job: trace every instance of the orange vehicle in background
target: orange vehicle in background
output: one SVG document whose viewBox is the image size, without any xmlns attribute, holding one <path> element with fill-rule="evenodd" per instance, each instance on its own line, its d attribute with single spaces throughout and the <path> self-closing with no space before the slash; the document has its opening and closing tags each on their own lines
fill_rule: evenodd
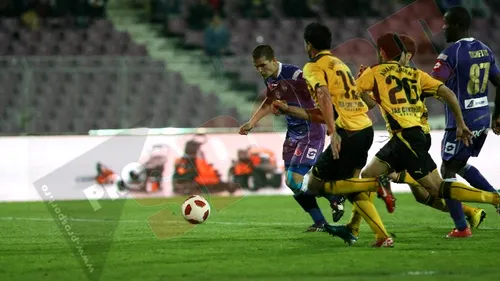
<svg viewBox="0 0 500 281">
<path fill-rule="evenodd" d="M 238 150 L 237 155 L 237 160 L 233 160 L 233 164 L 229 171 L 229 177 L 233 182 L 238 184 L 243 188 L 253 190 L 257 190 L 263 187 L 269 187 L 280 188 L 282 184 L 282 174 L 278 168 L 274 152 L 266 148 L 250 147 L 246 149 Z"/>
<path fill-rule="evenodd" d="M 227 191 L 231 193 L 235 192 L 238 186 L 234 183 L 222 182 L 220 172 L 212 166 L 213 165 L 208 162 L 201 148 L 202 145 L 206 143 L 206 135 L 198 134 L 186 143 L 183 157 L 176 159 L 175 164 L 175 171 L 172 178 L 173 184 L 173 190 L 175 194 L 192 195 L 202 193 L 215 193 Z"/>
</svg>

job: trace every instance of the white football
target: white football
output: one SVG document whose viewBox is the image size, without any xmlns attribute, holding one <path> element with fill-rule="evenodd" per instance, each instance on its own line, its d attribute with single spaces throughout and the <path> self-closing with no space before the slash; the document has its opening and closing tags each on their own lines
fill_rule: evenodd
<svg viewBox="0 0 500 281">
<path fill-rule="evenodd" d="M 193 195 L 185 200 L 182 206 L 182 214 L 185 220 L 192 224 L 200 224 L 207 220 L 210 215 L 210 206 L 207 200 L 205 200 L 202 196 L 198 195 Z"/>
</svg>

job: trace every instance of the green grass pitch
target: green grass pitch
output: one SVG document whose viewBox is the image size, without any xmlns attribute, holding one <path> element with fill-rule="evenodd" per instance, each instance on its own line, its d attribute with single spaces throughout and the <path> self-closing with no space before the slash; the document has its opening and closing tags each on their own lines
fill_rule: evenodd
<svg viewBox="0 0 500 281">
<path fill-rule="evenodd" d="M 351 247 L 324 233 L 302 233 L 310 223 L 310 219 L 290 196 L 273 196 L 234 198 L 223 197 L 211 198 L 212 209 L 229 206 L 213 213 L 206 223 L 193 228 L 179 217 L 179 205 L 184 198 L 145 200 L 109 201 L 100 210 L 90 212 L 90 203 L 85 201 L 56 202 L 66 217 L 65 227 L 49 213 L 50 205 L 43 203 L 0 203 L 0 280 L 210 280 L 403 280 L 474 280 L 500 280 L 500 269 L 498 265 L 500 257 L 500 219 L 491 206 L 482 205 L 489 215 L 479 230 L 475 230 L 472 239 L 448 240 L 442 237 L 453 227 L 449 215 L 418 204 L 409 194 L 398 194 L 397 208 L 395 214 L 388 214 L 379 199 L 375 202 L 389 231 L 396 234 L 394 249 L 371 249 L 375 237 L 364 222 L 359 242 Z M 319 199 L 325 215 L 330 219 L 327 201 Z M 349 219 L 351 207 L 347 202 L 343 224 Z M 78 247 L 70 236 L 79 242 Z"/>
</svg>

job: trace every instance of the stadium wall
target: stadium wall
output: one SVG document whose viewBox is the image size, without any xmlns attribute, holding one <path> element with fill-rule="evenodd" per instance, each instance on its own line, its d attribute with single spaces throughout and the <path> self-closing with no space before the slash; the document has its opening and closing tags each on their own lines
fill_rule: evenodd
<svg viewBox="0 0 500 281">
<path fill-rule="evenodd" d="M 77 183 L 76 179 L 82 177 L 95 176 L 96 172 L 95 166 L 98 160 L 118 172 L 125 166 L 116 162 L 117 158 L 141 161 L 147 156 L 153 145 L 159 144 L 168 145 L 167 161 L 164 173 L 164 189 L 161 193 L 153 196 L 173 196 L 170 178 L 174 171 L 174 161 L 183 154 L 185 143 L 193 137 L 192 135 L 151 135 L 147 136 L 41 136 L 19 137 L 0 137 L 0 152 L 3 158 L 0 164 L 0 201 L 41 201 L 40 191 L 35 188 L 34 183 L 50 176 L 51 181 L 56 180 L 58 185 L 64 187 L 55 194 L 53 199 L 87 199 L 83 191 L 87 187 L 92 186 L 94 182 Z M 207 134 L 207 143 L 202 146 L 202 150 L 208 162 L 213 164 L 225 181 L 232 161 L 237 155 L 237 150 L 253 145 L 269 149 L 275 152 L 278 163 L 282 163 L 281 150 L 282 143 L 285 137 L 284 133 L 253 133 L 249 136 L 242 136 L 232 133 L 230 134 Z M 488 138 L 479 157 L 471 160 L 472 164 L 476 166 L 494 186 L 500 187 L 500 169 L 497 158 L 500 154 L 500 138 L 491 134 Z M 445 131 L 432 131 L 433 142 L 430 152 L 434 160 L 440 165 L 440 141 Z M 376 131 L 375 140 L 370 152 L 370 158 L 387 142 L 388 134 L 384 131 Z M 266 189 L 253 193 L 245 191 L 244 195 L 255 194 L 292 194 L 283 183 L 280 189 Z M 393 189 L 398 192 L 409 192 L 408 187 L 404 185 L 394 184 Z M 141 196 L 137 194 L 128 194 L 128 196 Z"/>
</svg>

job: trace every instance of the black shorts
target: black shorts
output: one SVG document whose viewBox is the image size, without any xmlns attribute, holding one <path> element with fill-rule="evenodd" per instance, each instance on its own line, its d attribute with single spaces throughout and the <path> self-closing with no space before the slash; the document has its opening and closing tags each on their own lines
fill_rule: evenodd
<svg viewBox="0 0 500 281">
<path fill-rule="evenodd" d="M 431 137 L 430 133 L 426 134 L 425 133 L 426 141 L 426 145 L 427 151 L 429 151 L 431 147 L 432 143 Z"/>
<path fill-rule="evenodd" d="M 388 165 L 390 170 L 398 172 L 405 170 L 416 180 L 418 180 L 426 176 L 438 167 L 437 166 L 429 154 L 430 143 L 431 141 L 430 134 L 426 135 L 419 126 L 411 128 L 405 129 L 398 133 L 395 133 L 386 145 L 384 145 L 376 155 L 377 158 Z"/>
<path fill-rule="evenodd" d="M 319 179 L 326 181 L 334 181 L 352 178 L 356 169 L 362 169 L 366 164 L 368 157 L 368 152 L 373 142 L 374 134 L 373 128 L 371 126 L 360 131 L 347 131 L 338 127 L 337 132 L 342 137 L 339 159 L 334 160 L 332 154 L 330 144 L 319 157 L 312 170 L 312 174 Z"/>
</svg>

